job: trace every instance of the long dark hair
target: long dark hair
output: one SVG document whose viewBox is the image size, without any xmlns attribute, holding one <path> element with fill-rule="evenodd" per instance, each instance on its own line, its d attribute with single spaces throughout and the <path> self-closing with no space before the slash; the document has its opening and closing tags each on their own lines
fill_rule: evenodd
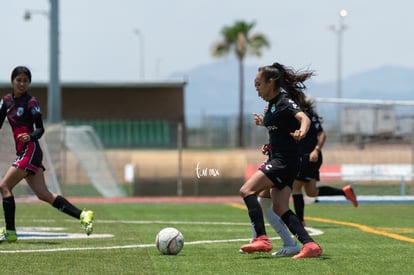
<svg viewBox="0 0 414 275">
<path fill-rule="evenodd" d="M 304 110 L 311 108 L 304 92 L 306 89 L 305 81 L 315 75 L 314 71 L 308 70 L 300 71 L 296 71 L 292 68 L 288 67 L 276 62 L 271 65 L 260 67 L 258 70 L 262 72 L 262 76 L 267 80 L 271 79 L 274 81 L 275 87 L 281 88 L 286 91 L 295 102 Z"/>
<path fill-rule="evenodd" d="M 316 108 L 314 99 L 308 96 L 306 96 L 305 101 L 306 102 L 306 106 L 302 107 L 302 110 L 306 112 L 307 114 L 312 116 L 316 116 L 321 124 L 324 122 L 323 117 L 319 116 L 320 115 L 316 112 Z"/>
<path fill-rule="evenodd" d="M 31 82 L 32 77 L 31 72 L 27 67 L 23 66 L 18 66 L 14 68 L 11 75 L 11 81 L 13 82 L 14 79 L 20 74 L 24 74 L 28 77 L 29 81 L 30 84 Z"/>
</svg>

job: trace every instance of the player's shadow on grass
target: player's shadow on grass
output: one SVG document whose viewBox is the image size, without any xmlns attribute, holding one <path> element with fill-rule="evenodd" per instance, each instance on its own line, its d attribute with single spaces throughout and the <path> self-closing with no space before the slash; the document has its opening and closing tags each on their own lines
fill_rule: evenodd
<svg viewBox="0 0 414 275">
<path fill-rule="evenodd" d="M 326 229 L 334 229 L 341 228 L 344 226 L 342 225 L 337 225 L 334 224 L 330 225 L 323 225 L 311 226 L 307 226 L 309 227 L 321 230 Z M 306 227 L 305 228 L 306 230 Z"/>
<path fill-rule="evenodd" d="M 61 245 L 62 243 L 63 242 L 53 241 L 26 241 L 23 243 L 31 245 Z"/>
<path fill-rule="evenodd" d="M 312 258 L 297 259 L 293 259 L 292 256 L 285 256 L 279 255 L 281 256 L 274 256 L 270 254 L 272 253 L 254 253 L 250 259 L 253 260 L 265 260 L 269 259 L 276 260 L 298 260 L 296 261 L 305 260 L 328 260 L 332 258 L 329 255 L 323 254 L 320 256 Z"/>
</svg>

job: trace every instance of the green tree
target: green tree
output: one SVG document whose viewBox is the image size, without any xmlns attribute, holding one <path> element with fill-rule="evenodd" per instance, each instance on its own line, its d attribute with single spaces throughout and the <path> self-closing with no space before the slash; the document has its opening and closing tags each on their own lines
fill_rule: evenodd
<svg viewBox="0 0 414 275">
<path fill-rule="evenodd" d="M 244 147 L 244 123 L 243 119 L 244 107 L 244 60 L 247 54 L 259 57 L 262 55 L 261 50 L 265 47 L 269 47 L 270 43 L 264 34 L 260 33 L 251 34 L 251 30 L 255 27 L 256 22 L 249 23 L 242 21 L 237 21 L 231 26 L 224 26 L 221 31 L 222 38 L 223 39 L 213 44 L 212 49 L 212 56 L 219 58 L 225 56 L 232 52 L 235 53 L 238 60 L 239 80 L 239 101 L 238 136 L 238 147 Z"/>
</svg>

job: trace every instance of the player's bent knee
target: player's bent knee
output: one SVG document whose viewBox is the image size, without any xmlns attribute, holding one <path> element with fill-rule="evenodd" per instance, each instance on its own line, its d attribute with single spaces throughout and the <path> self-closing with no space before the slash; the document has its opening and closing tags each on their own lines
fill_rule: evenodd
<svg viewBox="0 0 414 275">
<path fill-rule="evenodd" d="M 239 191 L 240 196 L 243 198 L 244 198 L 249 195 L 249 194 L 246 189 L 241 188 Z"/>
</svg>

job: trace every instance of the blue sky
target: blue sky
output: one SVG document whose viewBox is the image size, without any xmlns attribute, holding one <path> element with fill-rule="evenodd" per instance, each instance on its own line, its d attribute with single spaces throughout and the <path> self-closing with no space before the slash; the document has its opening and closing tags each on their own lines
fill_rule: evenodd
<svg viewBox="0 0 414 275">
<path fill-rule="evenodd" d="M 370 0 L 311 0 L 286 1 L 276 0 L 135 0 L 60 0 L 60 69 L 62 81 L 137 81 L 141 80 L 140 42 L 144 44 L 144 69 L 145 80 L 166 79 L 173 73 L 185 75 L 190 69 L 218 61 L 211 57 L 210 46 L 220 38 L 220 31 L 223 26 L 233 24 L 236 20 L 255 21 L 257 25 L 252 32 L 261 32 L 267 35 L 272 45 L 270 49 L 264 50 L 262 59 L 248 57 L 246 63 L 261 65 L 276 61 L 298 68 L 310 67 L 318 72 L 315 81 L 334 81 L 336 77 L 337 35 L 329 29 L 329 25 L 339 25 L 339 10 L 346 9 L 349 13 L 344 22 L 348 27 L 344 34 L 343 53 L 343 77 L 388 65 L 414 68 L 414 36 L 412 32 L 414 2 L 403 0 L 386 1 Z M 48 81 L 48 64 L 48 18 L 36 13 L 29 22 L 22 19 L 25 10 L 45 11 L 49 9 L 49 0 L 0 0 L 0 35 L 1 39 L 0 64 L 0 81 L 7 81 L 14 66 L 22 64 L 31 68 L 36 82 Z M 137 29 L 143 35 L 139 36 L 133 31 Z"/>
</svg>

